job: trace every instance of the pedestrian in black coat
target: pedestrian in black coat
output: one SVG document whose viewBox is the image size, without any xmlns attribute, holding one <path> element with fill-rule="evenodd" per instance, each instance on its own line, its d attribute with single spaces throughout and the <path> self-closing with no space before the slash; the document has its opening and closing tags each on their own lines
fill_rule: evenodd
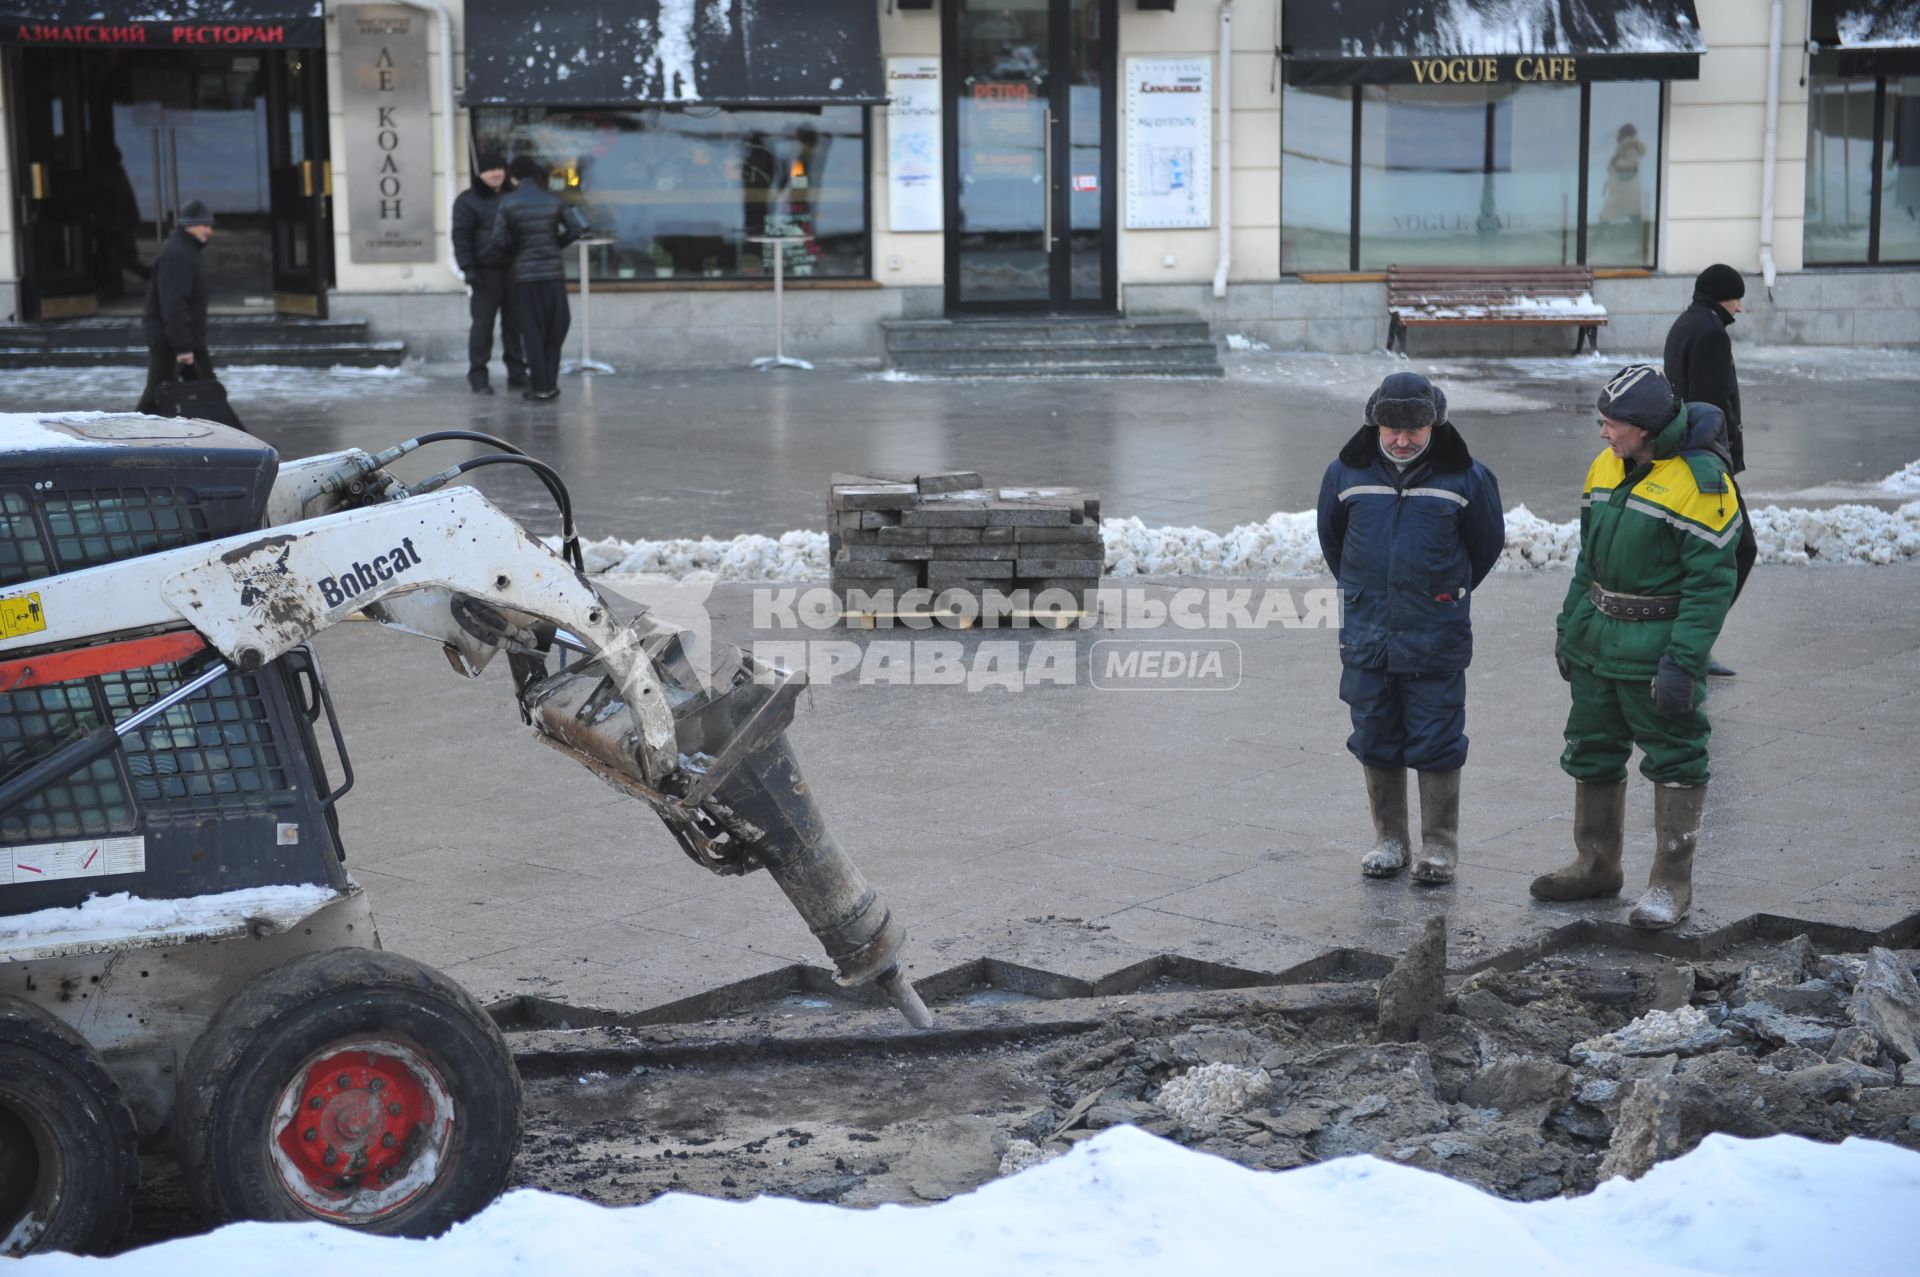
<svg viewBox="0 0 1920 1277">
<path fill-rule="evenodd" d="M 1663 374 L 1684 403 L 1708 403 L 1720 409 L 1726 422 L 1722 453 L 1726 456 L 1730 473 L 1737 476 L 1745 469 L 1743 428 L 1738 380 L 1727 330 L 1743 307 L 1745 285 L 1741 274 L 1729 264 L 1715 263 L 1698 274 L 1691 304 L 1673 323 L 1665 341 Z M 1757 558 L 1757 540 L 1741 496 L 1741 531 L 1736 551 L 1736 599 L 1743 588 Z M 1710 658 L 1709 674 L 1725 678 L 1736 671 Z"/>
<path fill-rule="evenodd" d="M 143 315 L 143 335 L 149 349 L 148 377 L 137 411 L 155 413 L 157 389 L 191 365 L 195 377 L 214 378 L 214 368 L 208 349 L 208 301 L 202 252 L 213 231 L 213 216 L 203 201 L 191 200 L 182 207 L 178 225 L 156 258 L 148 284 Z"/>
<path fill-rule="evenodd" d="M 497 152 L 483 152 L 477 157 L 470 189 L 457 196 L 452 212 L 451 231 L 457 265 L 470 287 L 469 384 L 475 394 L 493 394 L 488 372 L 495 326 L 497 318 L 510 390 L 525 389 L 528 379 L 516 313 L 509 301 L 508 270 L 484 263 L 481 257 L 506 190 L 507 164 Z"/>
<path fill-rule="evenodd" d="M 515 183 L 513 191 L 501 198 L 493 226 L 481 257 L 482 262 L 508 268 L 528 371 L 529 387 L 523 397 L 542 401 L 559 396 L 557 381 L 562 346 L 571 325 L 561 250 L 579 237 L 567 220 L 565 203 L 545 189 L 546 168 L 529 156 L 518 156 L 508 166 Z"/>
</svg>

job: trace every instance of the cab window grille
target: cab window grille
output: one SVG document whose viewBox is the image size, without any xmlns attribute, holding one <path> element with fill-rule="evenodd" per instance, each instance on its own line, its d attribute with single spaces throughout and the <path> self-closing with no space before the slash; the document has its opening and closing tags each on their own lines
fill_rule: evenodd
<svg viewBox="0 0 1920 1277">
<path fill-rule="evenodd" d="M 0 493 L 0 585 L 8 585 L 49 575 L 51 571 L 46 549 L 35 521 L 31 501 L 20 491 L 8 490 Z"/>
<path fill-rule="evenodd" d="M 49 493 L 42 506 L 59 571 L 70 571 L 209 540 L 207 511 L 191 492 L 162 487 L 131 487 Z"/>
<path fill-rule="evenodd" d="M 45 841 L 133 832 L 136 827 L 136 815 L 110 754 L 87 765 L 0 814 L 0 841 L 12 843 Z M 97 726 L 103 721 L 88 683 L 82 680 L 0 694 L 0 773 L 10 773 L 47 753 L 72 736 Z"/>
<path fill-rule="evenodd" d="M 125 736 L 122 746 L 137 797 L 150 814 L 169 811 L 197 814 L 241 810 L 266 811 L 270 796 L 291 789 L 280 746 L 274 741 L 268 710 L 254 675 L 236 675 L 218 680 L 202 692 Z M 179 666 L 160 666 L 103 676 L 100 683 L 110 713 L 117 722 L 182 683 Z"/>
</svg>

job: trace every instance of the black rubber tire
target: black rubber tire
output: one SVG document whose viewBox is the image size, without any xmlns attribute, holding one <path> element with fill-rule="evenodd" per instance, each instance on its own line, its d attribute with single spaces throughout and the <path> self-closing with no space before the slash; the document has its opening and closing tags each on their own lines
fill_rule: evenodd
<svg viewBox="0 0 1920 1277">
<path fill-rule="evenodd" d="M 118 1086 L 100 1058 L 78 1033 L 42 1009 L 13 997 L 0 997 L 0 1257 L 50 1251 L 100 1253 L 112 1247 L 125 1234 L 140 1173 L 135 1122 Z"/>
<path fill-rule="evenodd" d="M 339 949 L 298 957 L 258 977 L 228 1000 L 190 1051 L 177 1090 L 181 1164 L 188 1193 L 212 1221 L 325 1219 L 373 1234 L 432 1237 L 483 1209 L 505 1189 L 522 1131 L 521 1086 L 510 1052 L 493 1020 L 453 981 L 418 961 L 378 950 Z M 402 1207 L 373 1219 L 343 1219 L 311 1208 L 291 1191 L 274 1163 L 272 1122 L 279 1099 L 306 1063 L 326 1056 L 331 1045 L 370 1036 L 401 1043 L 432 1065 L 452 1101 L 454 1117 L 445 1154 L 427 1187 Z"/>
</svg>

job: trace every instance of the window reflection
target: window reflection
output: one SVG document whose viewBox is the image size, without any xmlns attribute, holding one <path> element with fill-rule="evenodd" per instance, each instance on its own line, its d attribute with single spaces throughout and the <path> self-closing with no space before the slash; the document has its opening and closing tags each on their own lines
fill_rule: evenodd
<svg viewBox="0 0 1920 1277">
<path fill-rule="evenodd" d="M 797 236 L 803 241 L 784 245 L 788 278 L 868 278 L 865 108 L 844 106 L 799 110 L 481 108 L 473 112 L 477 148 L 534 157 L 549 169 L 548 186 L 584 215 L 592 236 L 614 241 L 589 252 L 593 280 L 770 278 L 775 246 L 747 243 L 749 235 Z M 574 253 L 567 254 L 569 277 L 578 272 Z"/>
</svg>

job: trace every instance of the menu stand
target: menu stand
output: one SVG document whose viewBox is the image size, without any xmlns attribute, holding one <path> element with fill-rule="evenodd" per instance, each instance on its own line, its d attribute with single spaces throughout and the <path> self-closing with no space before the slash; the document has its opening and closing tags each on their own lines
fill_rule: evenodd
<svg viewBox="0 0 1920 1277">
<path fill-rule="evenodd" d="M 560 369 L 561 373 L 612 373 L 616 371 L 611 365 L 594 359 L 591 352 L 592 321 L 590 278 L 588 248 L 616 243 L 613 238 L 582 238 L 576 242 L 579 248 L 579 276 L 582 320 L 580 358 L 563 363 Z"/>
<path fill-rule="evenodd" d="M 778 236 L 747 236 L 748 243 L 773 244 L 776 353 L 752 359 L 752 367 L 761 372 L 779 368 L 791 368 L 810 371 L 814 369 L 813 364 L 803 359 L 785 356 L 784 351 L 784 263 L 787 244 L 806 243 L 809 236 L 800 235 Z"/>
</svg>

